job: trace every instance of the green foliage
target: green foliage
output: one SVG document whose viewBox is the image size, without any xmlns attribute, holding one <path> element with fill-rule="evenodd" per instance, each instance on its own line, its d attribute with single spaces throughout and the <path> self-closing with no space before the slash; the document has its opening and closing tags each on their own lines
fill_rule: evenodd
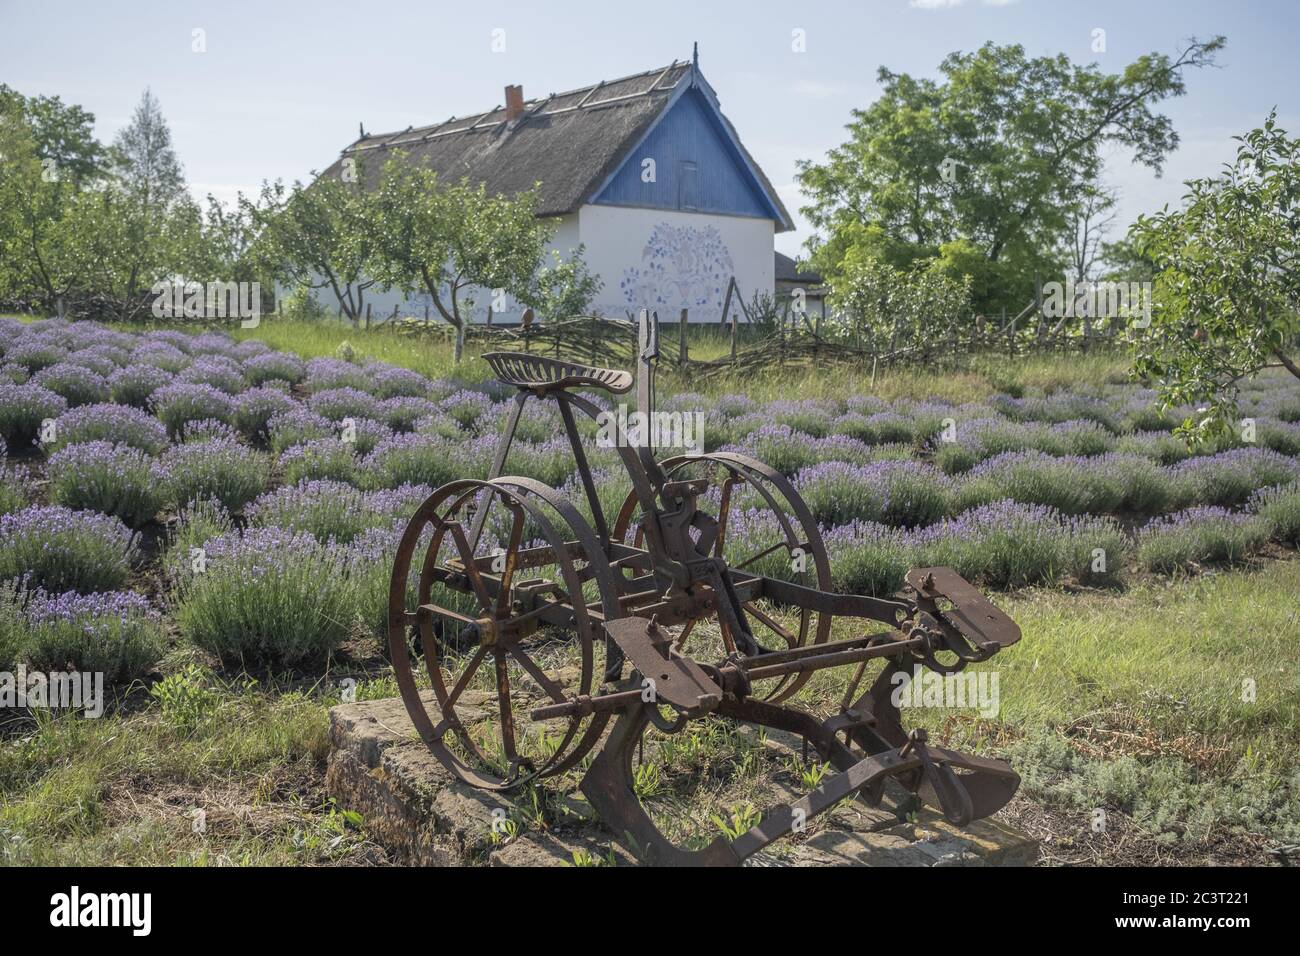
<svg viewBox="0 0 1300 956">
<path fill-rule="evenodd" d="M 537 305 L 539 292 L 535 275 L 551 230 L 534 216 L 538 195 L 535 189 L 512 196 L 489 196 L 484 185 L 450 184 L 440 181 L 435 172 L 399 153 L 383 166 L 371 211 L 373 254 L 370 261 L 371 272 L 388 288 L 397 287 L 407 294 L 428 294 L 439 316 L 456 330 L 455 360 L 459 363 L 463 350 L 464 329 L 474 305 L 471 288 L 499 290 L 529 305 Z M 577 265 L 545 280 L 550 295 L 574 301 L 586 292 L 585 266 Z"/>
<path fill-rule="evenodd" d="M 583 258 L 585 247 L 581 245 L 566 258 L 560 255 L 558 251 L 552 251 L 554 265 L 538 269 L 535 279 L 536 288 L 533 294 L 536 309 L 543 318 L 564 318 L 587 313 L 591 303 L 603 285 L 603 280 L 591 274 Z"/>
<path fill-rule="evenodd" d="M 375 283 L 364 274 L 367 261 L 371 254 L 370 225 L 374 210 L 358 176 L 321 176 L 306 187 L 297 181 L 288 189 L 280 182 L 264 184 L 258 203 L 241 197 L 240 210 L 258 236 L 250 245 L 249 257 L 265 270 L 302 294 L 306 289 L 329 288 L 345 318 L 357 325 L 365 313 L 365 292 Z M 316 309 L 302 300 L 303 317 L 316 317 Z"/>
<path fill-rule="evenodd" d="M 880 350 L 892 352 L 921 344 L 931 336 L 936 322 L 959 316 L 970 304 L 971 280 L 968 276 L 952 279 L 939 269 L 902 270 L 854 250 L 848 258 L 839 276 L 831 280 L 831 298 L 836 314 L 822 325 L 827 338 L 852 342 L 877 343 Z"/>
<path fill-rule="evenodd" d="M 179 672 L 169 675 L 150 688 L 150 696 L 158 703 L 162 718 L 171 728 L 186 734 L 191 733 L 216 713 L 221 701 L 221 694 L 211 686 L 211 673 L 192 663 Z"/>
<path fill-rule="evenodd" d="M 1220 36 L 1205 42 L 1192 41 L 1178 57 L 1144 54 L 1119 73 L 1107 75 L 1096 64 L 1078 65 L 1064 55 L 1029 57 L 1021 45 L 986 44 L 973 53 L 953 52 L 940 64 L 938 81 L 879 69 L 880 96 L 871 106 L 854 111 L 847 142 L 831 150 L 823 163 L 801 162 L 799 180 L 810 201 L 803 211 L 822 234 L 810 244 L 812 267 L 833 279 L 854 251 L 902 270 L 929 258 L 947 259 L 942 271 L 968 268 L 976 291 L 975 307 L 983 312 L 1002 306 L 1018 311 L 1025 303 L 1023 283 L 1037 269 L 1052 275 L 1054 238 L 1066 230 L 1080 194 L 1100 181 L 1105 151 L 1115 145 L 1132 149 L 1135 161 L 1158 171 L 1179 140 L 1168 117 L 1153 112 L 1156 103 L 1185 93 L 1184 71 L 1210 64 L 1225 41 Z M 972 250 L 991 263 L 1011 263 L 1010 273 L 991 272 L 975 263 Z M 942 251 L 945 243 L 968 241 L 971 249 Z"/>
<path fill-rule="evenodd" d="M 1235 423 L 1240 381 L 1269 364 L 1281 364 L 1299 378 L 1300 369 L 1286 354 L 1300 328 L 1300 276 L 1296 269 L 1300 240 L 1295 221 L 1300 212 L 1300 139 L 1289 137 L 1271 113 L 1264 125 L 1239 138 L 1237 157 L 1219 176 L 1189 181 L 1182 209 L 1140 218 L 1130 233 L 1141 253 L 1158 267 L 1151 327 L 1140 337 L 1135 373 L 1153 379 L 1166 406 L 1190 404 L 1202 407 L 1179 426 L 1179 433 L 1201 442 L 1227 433 Z"/>
</svg>

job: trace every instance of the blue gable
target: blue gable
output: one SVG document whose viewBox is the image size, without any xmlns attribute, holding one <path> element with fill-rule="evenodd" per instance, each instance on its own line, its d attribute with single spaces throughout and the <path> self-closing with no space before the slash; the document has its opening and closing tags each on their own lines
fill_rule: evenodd
<svg viewBox="0 0 1300 956">
<path fill-rule="evenodd" d="M 623 205 L 726 214 L 783 220 L 752 173 L 726 125 L 700 88 L 689 86 L 669 106 L 640 143 L 629 152 L 613 175 L 599 188 L 591 202 L 609 205 Z M 643 161 L 649 158 L 655 161 L 655 182 L 643 182 Z"/>
</svg>

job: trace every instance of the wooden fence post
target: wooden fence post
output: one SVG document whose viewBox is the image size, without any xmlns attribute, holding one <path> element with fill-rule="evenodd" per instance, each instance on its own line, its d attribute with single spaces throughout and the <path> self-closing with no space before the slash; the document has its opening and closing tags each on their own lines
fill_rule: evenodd
<svg viewBox="0 0 1300 956">
<path fill-rule="evenodd" d="M 688 347 L 688 308 L 682 308 L 680 313 L 679 324 L 679 367 L 685 368 L 689 362 Z"/>
</svg>

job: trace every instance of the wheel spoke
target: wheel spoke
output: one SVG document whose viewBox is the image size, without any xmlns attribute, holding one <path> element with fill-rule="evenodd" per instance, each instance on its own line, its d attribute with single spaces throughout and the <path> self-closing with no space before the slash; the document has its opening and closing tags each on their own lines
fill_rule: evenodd
<svg viewBox="0 0 1300 956">
<path fill-rule="evenodd" d="M 522 509 L 515 505 L 510 508 L 513 518 L 509 541 L 506 551 L 504 569 L 501 575 L 496 607 L 497 617 L 504 617 L 510 609 L 510 588 L 516 567 L 518 550 L 522 539 L 524 520 L 524 514 Z"/>
<path fill-rule="evenodd" d="M 508 674 L 506 654 L 502 648 L 496 648 L 494 652 L 499 711 L 501 715 L 501 733 L 504 752 L 512 764 L 518 760 L 512 707 L 510 697 L 510 684 Z"/>
<path fill-rule="evenodd" d="M 463 527 L 460 522 L 449 522 L 449 528 L 460 552 L 465 572 L 480 603 L 482 611 L 486 614 L 491 614 L 494 603 L 479 572 L 471 549 Z"/>
<path fill-rule="evenodd" d="M 444 717 L 454 717 L 454 707 L 459 698 L 474 676 L 486 655 L 488 648 L 484 645 L 477 649 L 443 704 L 441 709 Z"/>
<path fill-rule="evenodd" d="M 564 692 L 563 688 L 549 678 L 545 673 L 517 643 L 507 647 L 508 652 L 517 660 L 520 665 L 542 688 L 551 698 L 555 702 L 560 703 L 568 699 Z"/>
</svg>

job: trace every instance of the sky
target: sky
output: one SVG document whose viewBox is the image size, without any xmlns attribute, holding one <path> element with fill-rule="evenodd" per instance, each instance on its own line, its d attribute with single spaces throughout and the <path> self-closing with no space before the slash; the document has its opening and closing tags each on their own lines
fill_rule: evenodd
<svg viewBox="0 0 1300 956">
<path fill-rule="evenodd" d="M 193 192 L 230 201 L 241 191 L 254 194 L 263 180 L 300 180 L 325 167 L 356 137 L 359 122 L 370 132 L 384 132 L 486 110 L 502 102 L 504 85 L 521 84 L 528 99 L 685 60 L 698 42 L 701 68 L 739 134 L 796 218 L 797 230 L 777 236 L 777 249 L 795 256 L 810 234 L 796 177 L 798 160 L 818 160 L 844 139 L 851 110 L 869 105 L 878 96 L 877 69 L 934 77 L 944 55 L 990 42 L 1023 44 L 1031 55 L 1059 54 L 1117 73 L 1144 52 L 1178 53 L 1187 37 L 1227 36 L 1217 67 L 1189 73 L 1186 96 L 1160 105 L 1182 138 L 1160 179 L 1118 151 L 1108 156 L 1107 177 L 1120 194 L 1116 236 L 1139 214 L 1178 202 L 1184 179 L 1213 174 L 1235 152 L 1232 137 L 1260 124 L 1274 106 L 1284 129 L 1300 133 L 1300 63 L 1293 50 L 1300 33 L 1300 5 L 1294 0 L 1093 0 L 864 0 L 846 2 L 547 0 L 543 3 L 290 0 L 204 2 L 0 0 L 0 81 L 26 94 L 58 95 L 95 113 L 97 136 L 108 142 L 127 121 L 146 86 L 158 97 Z M 1105 30 L 1105 51 L 1093 51 L 1097 29 Z"/>
</svg>

